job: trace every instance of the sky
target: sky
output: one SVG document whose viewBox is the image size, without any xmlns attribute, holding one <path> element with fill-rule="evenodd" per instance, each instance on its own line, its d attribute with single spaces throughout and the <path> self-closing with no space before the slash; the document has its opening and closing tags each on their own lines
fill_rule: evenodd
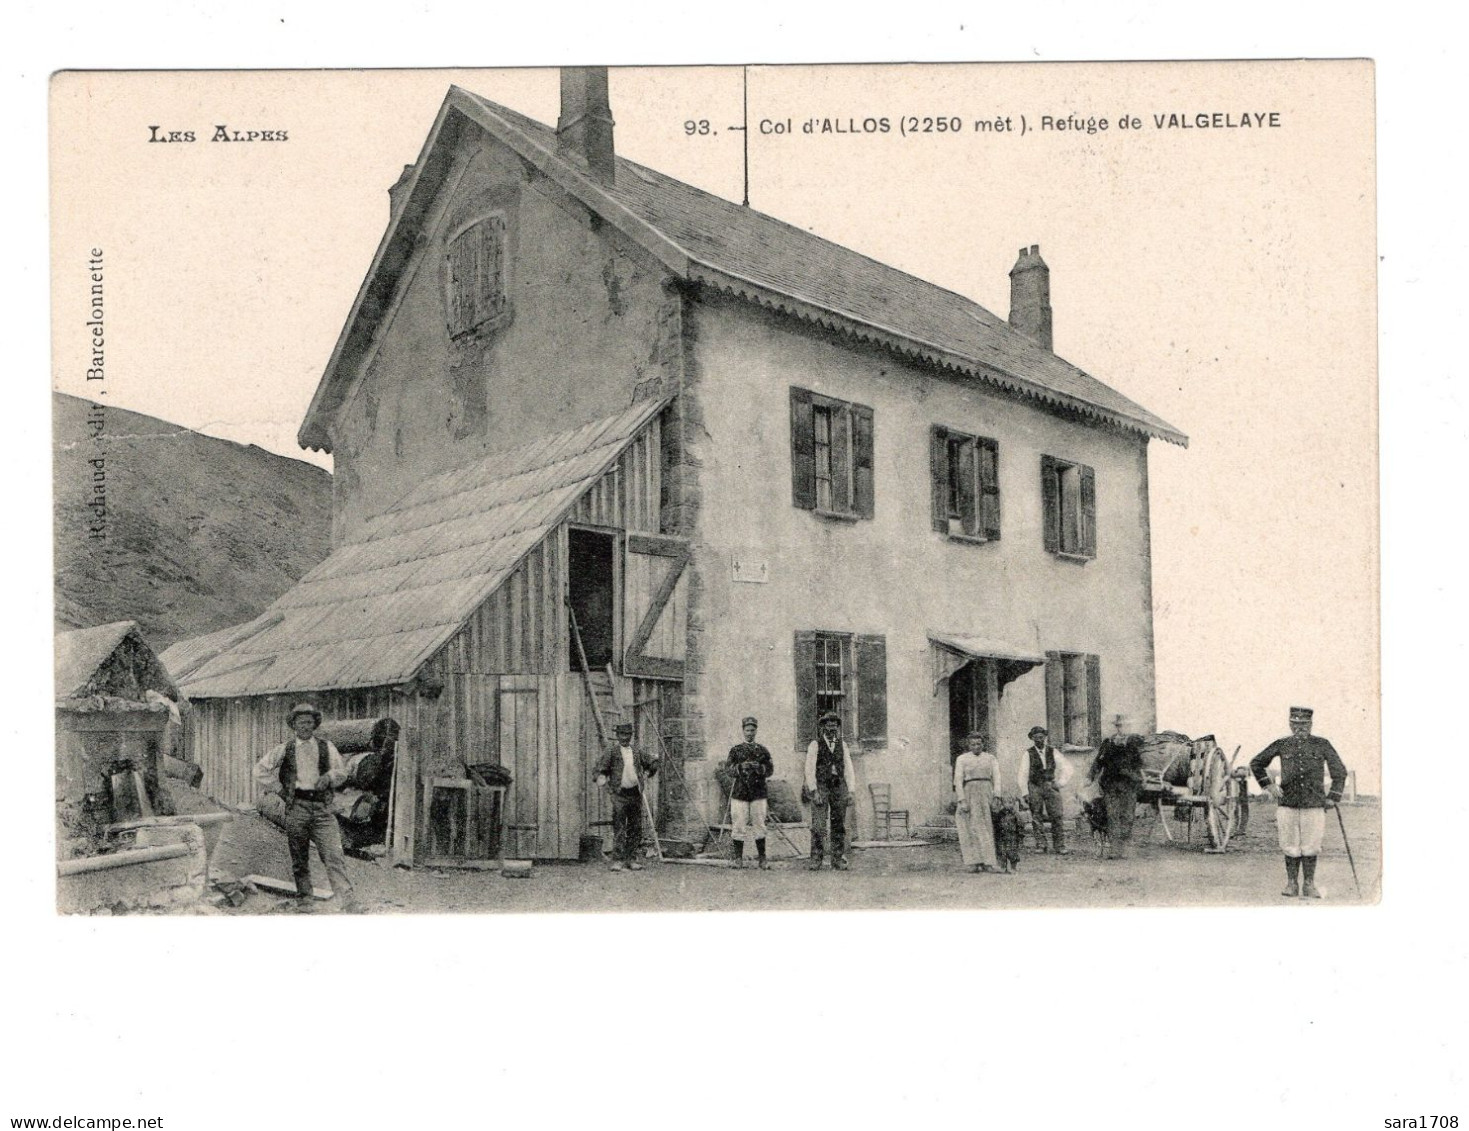
<svg viewBox="0 0 1469 1131">
<path fill-rule="evenodd" d="M 1020 246 L 1039 243 L 1050 268 L 1056 351 L 1186 432 L 1187 450 L 1155 440 L 1150 455 L 1159 728 L 1215 735 L 1244 759 L 1284 732 L 1287 706 L 1310 705 L 1367 792 L 1378 788 L 1375 211 L 1371 64 L 1350 62 L 1231 64 L 1069 64 L 613 69 L 610 84 L 619 153 L 736 201 L 745 179 L 742 99 L 748 89 L 750 205 L 1008 313 L 1008 271 Z M 330 457 L 301 451 L 294 437 L 388 219 L 388 188 L 416 157 L 451 82 L 553 125 L 559 109 L 555 70 L 63 73 L 52 78 L 54 387 L 85 397 L 105 386 L 107 403 L 330 467 Z M 102 249 L 106 312 L 105 380 L 89 382 L 88 260 Z M 285 134 L 285 140 L 213 141 L 219 128 Z M 193 143 L 149 140 L 193 131 Z"/>
</svg>

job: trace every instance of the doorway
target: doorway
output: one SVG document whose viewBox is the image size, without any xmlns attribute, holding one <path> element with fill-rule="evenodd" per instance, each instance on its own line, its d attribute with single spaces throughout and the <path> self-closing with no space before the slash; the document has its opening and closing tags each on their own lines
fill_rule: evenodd
<svg viewBox="0 0 1469 1131">
<path fill-rule="evenodd" d="M 974 659 L 951 674 L 949 678 L 949 751 L 948 768 L 951 775 L 954 761 L 966 748 L 968 734 L 976 730 L 984 736 L 984 749 L 994 751 L 994 732 L 992 724 L 997 693 L 993 662 L 985 659 Z"/>
<path fill-rule="evenodd" d="M 616 638 L 616 535 L 599 531 L 572 528 L 568 532 L 568 582 L 570 610 L 574 617 L 574 628 L 568 619 L 570 670 L 581 670 L 576 636 L 578 629 L 588 668 L 592 671 L 602 670 L 614 661 Z"/>
</svg>

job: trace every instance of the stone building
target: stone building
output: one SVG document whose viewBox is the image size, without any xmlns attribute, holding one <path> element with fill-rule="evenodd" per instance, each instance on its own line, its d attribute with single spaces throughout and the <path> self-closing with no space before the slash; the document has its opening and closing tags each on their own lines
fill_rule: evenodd
<svg viewBox="0 0 1469 1131">
<path fill-rule="evenodd" d="M 510 813 L 527 855 L 574 856 L 579 835 L 603 816 L 586 768 L 595 751 L 571 618 L 578 626 L 597 697 L 635 720 L 690 782 L 706 781 L 747 714 L 757 715 L 781 776 L 795 781 L 819 711 L 838 710 L 856 747 L 859 784 L 885 783 L 920 822 L 947 804 L 952 750 L 975 727 L 1012 767 L 1038 720 L 1080 761 L 1100 740 L 1103 715 L 1125 710 L 1153 725 L 1154 679 L 1147 452 L 1151 438 L 1186 444 L 1183 433 L 1052 352 L 1048 266 L 1032 245 L 1014 263 L 1008 321 L 956 294 L 616 156 L 605 69 L 566 70 L 557 130 L 456 88 L 450 89 L 418 159 L 390 190 L 390 221 L 299 432 L 300 443 L 335 457 L 333 555 L 252 624 L 176 647 L 164 656 L 192 701 L 195 754 L 211 776 L 246 790 L 243 759 L 282 737 L 287 700 L 313 694 L 330 713 L 398 716 L 406 725 L 398 826 L 422 824 L 426 781 L 464 762 L 496 760 L 514 772 Z M 859 787 L 858 828 L 873 827 L 868 791 Z"/>
</svg>

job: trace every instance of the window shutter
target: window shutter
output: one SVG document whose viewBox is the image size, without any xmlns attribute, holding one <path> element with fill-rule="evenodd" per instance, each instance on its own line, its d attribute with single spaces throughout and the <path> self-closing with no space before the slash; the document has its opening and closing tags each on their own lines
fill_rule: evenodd
<svg viewBox="0 0 1469 1131">
<path fill-rule="evenodd" d="M 1064 694 L 1064 661 L 1061 653 L 1047 650 L 1044 675 L 1046 698 L 1046 724 L 1050 743 L 1059 749 L 1066 744 L 1066 724 Z"/>
<path fill-rule="evenodd" d="M 832 474 L 832 509 L 840 514 L 852 511 L 851 471 L 852 467 L 852 420 L 851 405 L 833 404 L 831 412 L 832 426 L 831 454 Z"/>
<path fill-rule="evenodd" d="M 815 509 L 816 499 L 814 433 L 812 395 L 809 391 L 793 387 L 790 391 L 791 421 L 791 445 L 793 506 L 805 509 Z"/>
<path fill-rule="evenodd" d="M 945 428 L 935 425 L 931 430 L 930 464 L 932 485 L 932 525 L 934 530 L 943 533 L 948 532 L 948 434 Z"/>
<path fill-rule="evenodd" d="M 794 666 L 795 670 L 796 720 L 795 747 L 799 750 L 804 750 L 809 742 L 816 736 L 817 727 L 816 710 L 816 633 L 809 631 L 797 631 L 794 640 Z"/>
<path fill-rule="evenodd" d="M 855 662 L 858 685 L 858 740 L 865 743 L 884 743 L 887 737 L 886 666 L 885 637 L 878 635 L 860 636 L 855 637 Z"/>
<path fill-rule="evenodd" d="M 875 506 L 874 451 L 874 413 L 870 407 L 853 404 L 852 409 L 854 456 L 854 467 L 853 476 L 854 490 L 853 509 L 860 517 L 870 519 L 874 517 Z"/>
<path fill-rule="evenodd" d="M 1080 471 L 1081 526 L 1081 553 L 1096 557 L 1096 521 L 1095 472 L 1090 466 L 1081 466 Z"/>
<path fill-rule="evenodd" d="M 958 473 L 959 487 L 959 506 L 962 530 L 967 535 L 974 535 L 976 531 L 977 507 L 976 489 L 977 477 L 977 454 L 975 441 L 965 440 L 959 450 L 960 455 Z"/>
<path fill-rule="evenodd" d="M 1102 739 L 1102 719 L 1100 663 L 1098 655 L 1086 655 L 1085 659 L 1089 740 L 1089 746 L 1098 747 Z"/>
<path fill-rule="evenodd" d="M 847 741 L 854 741 L 857 735 L 858 685 L 855 664 L 854 640 L 850 637 L 841 637 L 842 688 L 842 697 L 840 711 L 842 718 L 842 734 Z"/>
<path fill-rule="evenodd" d="M 998 479 L 998 461 L 997 442 L 992 439 L 979 439 L 977 443 L 980 500 L 979 521 L 979 532 L 987 539 L 997 541 L 1000 537 L 1000 499 Z"/>
<path fill-rule="evenodd" d="M 1061 512 L 1058 477 L 1056 460 L 1052 457 L 1044 455 L 1041 458 L 1041 470 L 1043 513 L 1043 544 L 1046 551 L 1055 553 L 1060 551 L 1060 538 Z"/>
</svg>

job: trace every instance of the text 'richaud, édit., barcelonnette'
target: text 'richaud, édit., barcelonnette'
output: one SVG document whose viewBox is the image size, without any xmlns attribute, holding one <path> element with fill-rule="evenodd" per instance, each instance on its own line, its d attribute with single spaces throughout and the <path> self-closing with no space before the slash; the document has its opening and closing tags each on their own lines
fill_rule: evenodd
<svg viewBox="0 0 1469 1131">
<path fill-rule="evenodd" d="M 85 324 L 89 342 L 85 380 L 99 384 L 90 387 L 98 398 L 106 396 L 104 257 L 102 247 L 92 247 L 86 262 L 88 288 L 86 309 L 89 314 Z M 107 534 L 105 424 L 105 408 L 99 399 L 91 404 L 85 422 L 93 453 L 88 459 L 89 478 L 86 507 L 90 513 L 88 524 L 88 538 L 104 541 Z"/>
</svg>

